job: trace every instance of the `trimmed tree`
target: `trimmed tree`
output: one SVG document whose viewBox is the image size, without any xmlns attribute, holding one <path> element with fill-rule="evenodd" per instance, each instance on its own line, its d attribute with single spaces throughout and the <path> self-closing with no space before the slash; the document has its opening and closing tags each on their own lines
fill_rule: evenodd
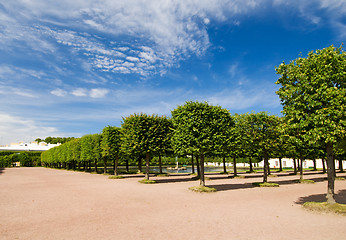
<svg viewBox="0 0 346 240">
<path fill-rule="evenodd" d="M 114 175 L 118 176 L 118 167 L 119 157 L 121 150 L 121 143 L 122 133 L 121 128 L 110 126 L 108 126 L 103 129 L 102 134 L 101 149 L 101 153 L 104 163 L 104 173 L 107 173 L 107 163 L 109 159 L 113 159 L 113 163 Z"/>
<path fill-rule="evenodd" d="M 200 158 L 200 185 L 205 187 L 204 168 L 204 158 L 206 154 L 212 154 L 220 150 L 229 137 L 224 131 L 233 127 L 234 123 L 229 111 L 218 106 L 212 106 L 205 102 L 194 102 L 190 101 L 178 107 L 172 111 L 172 116 L 174 131 L 172 140 L 174 149 L 176 154 L 180 154 L 191 153 Z"/>
<path fill-rule="evenodd" d="M 346 54 L 341 47 L 337 48 L 331 46 L 324 49 L 310 52 L 306 58 L 298 58 L 288 64 L 283 63 L 275 70 L 281 76 L 276 83 L 281 84 L 281 88 L 276 92 L 280 97 L 286 122 L 291 125 L 295 125 L 300 130 L 303 137 L 308 141 L 312 143 L 321 142 L 325 144 L 327 155 L 327 168 L 328 178 L 327 203 L 335 203 L 334 194 L 335 169 L 334 168 L 334 147 L 336 143 L 345 137 L 346 127 L 346 58 Z"/>
<path fill-rule="evenodd" d="M 145 154 L 146 164 L 146 174 L 145 176 L 146 180 L 149 180 L 149 165 L 150 159 L 154 153 L 159 153 L 162 148 L 163 139 L 169 138 L 165 129 L 169 126 L 161 123 L 165 117 L 159 117 L 156 115 L 149 115 L 142 113 L 140 114 L 134 114 L 122 119 L 123 121 L 122 125 L 123 131 L 123 149 L 129 150 L 133 155 L 138 156 Z"/>
<path fill-rule="evenodd" d="M 276 147 L 279 142 L 279 134 L 278 125 L 280 121 L 278 117 L 273 115 L 269 115 L 265 112 L 261 112 L 257 113 L 251 113 L 244 116 L 246 120 L 249 131 L 249 135 L 251 136 L 251 142 L 256 146 L 258 146 L 258 152 L 262 154 L 264 162 L 264 167 L 263 182 L 266 183 L 267 181 L 267 177 L 270 171 L 269 167 L 269 160 L 270 154 L 272 154 Z"/>
</svg>

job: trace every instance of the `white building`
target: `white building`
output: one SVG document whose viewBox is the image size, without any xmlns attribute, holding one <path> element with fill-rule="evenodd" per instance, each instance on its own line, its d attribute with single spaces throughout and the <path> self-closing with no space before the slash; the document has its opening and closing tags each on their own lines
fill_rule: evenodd
<svg viewBox="0 0 346 240">
<path fill-rule="evenodd" d="M 44 142 L 36 143 L 38 142 L 23 143 L 25 142 L 21 142 L 17 143 L 12 143 L 8 146 L 2 146 L 0 147 L 0 151 L 44 151 L 49 150 L 49 149 L 60 145 L 60 143 L 56 144 L 48 144 Z"/>
</svg>

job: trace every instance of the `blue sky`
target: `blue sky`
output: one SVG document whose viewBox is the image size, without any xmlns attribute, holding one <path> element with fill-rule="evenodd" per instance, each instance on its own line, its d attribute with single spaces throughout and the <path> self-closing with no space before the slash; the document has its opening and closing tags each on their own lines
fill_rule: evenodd
<svg viewBox="0 0 346 240">
<path fill-rule="evenodd" d="M 303 0 L 297 1 L 271 0 L 214 0 L 170 0 L 73 0 L 0 0 L 0 145 L 16 141 L 33 141 L 36 137 L 44 138 L 48 136 L 80 136 L 90 133 L 98 133 L 107 125 L 120 126 L 122 118 L 134 113 L 143 112 L 149 114 L 170 115 L 171 110 L 189 100 L 205 101 L 229 109 L 231 113 L 243 113 L 253 111 L 265 111 L 279 115 L 282 108 L 275 91 L 280 87 L 274 84 L 278 77 L 275 73 L 275 67 L 283 61 L 288 62 L 311 51 L 333 45 L 339 47 L 346 39 L 346 0 Z"/>
</svg>

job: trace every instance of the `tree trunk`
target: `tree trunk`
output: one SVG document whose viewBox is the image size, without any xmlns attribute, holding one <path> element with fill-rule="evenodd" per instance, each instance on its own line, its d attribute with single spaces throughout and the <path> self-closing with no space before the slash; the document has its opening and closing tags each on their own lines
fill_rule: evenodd
<svg viewBox="0 0 346 240">
<path fill-rule="evenodd" d="M 91 173 L 91 167 L 92 163 L 91 165 L 92 161 L 90 159 L 88 165 L 89 166 L 89 170 Z"/>
<path fill-rule="evenodd" d="M 266 183 L 267 181 L 267 176 L 268 172 L 267 174 L 268 163 L 269 157 L 267 152 L 265 150 L 264 155 L 264 165 L 263 169 L 264 169 L 263 179 L 263 183 Z"/>
<path fill-rule="evenodd" d="M 302 153 L 300 153 L 300 181 L 304 180 L 303 179 L 303 160 L 304 162 L 303 158 Z"/>
<path fill-rule="evenodd" d="M 205 182 L 204 171 L 204 154 L 201 154 L 200 157 L 200 186 L 205 186 Z"/>
<path fill-rule="evenodd" d="M 323 173 L 326 173 L 325 161 L 326 160 L 322 158 L 321 161 L 322 161 Z"/>
<path fill-rule="evenodd" d="M 141 172 L 142 172 L 142 157 L 139 157 L 138 164 L 138 171 Z"/>
<path fill-rule="evenodd" d="M 148 180 L 149 180 L 149 165 L 150 167 L 149 163 L 150 159 L 150 154 L 148 153 L 146 153 L 146 172 L 145 179 Z"/>
<path fill-rule="evenodd" d="M 87 161 L 84 161 L 84 171 L 87 172 Z"/>
<path fill-rule="evenodd" d="M 192 174 L 196 173 L 195 172 L 195 170 L 194 167 L 195 169 L 194 164 L 194 155 L 192 154 L 191 160 Z"/>
<path fill-rule="evenodd" d="M 316 159 L 313 159 L 313 166 L 314 164 L 313 170 L 316 171 L 317 170 L 316 163 Z"/>
<path fill-rule="evenodd" d="M 334 178 L 336 178 L 336 169 L 335 160 L 335 156 L 333 152 L 333 164 L 334 174 Z"/>
<path fill-rule="evenodd" d="M 297 170 L 300 171 L 300 166 L 301 168 L 299 161 L 299 159 L 297 159 Z"/>
<path fill-rule="evenodd" d="M 280 167 L 279 171 L 282 172 L 283 168 L 282 170 L 282 159 L 283 158 L 279 157 L 279 169 Z"/>
<path fill-rule="evenodd" d="M 335 170 L 333 152 L 333 144 L 330 142 L 329 141 L 326 145 L 327 159 L 327 168 L 328 182 L 327 197 L 326 195 L 327 201 L 328 203 L 333 204 L 335 203 L 334 194 L 334 186 L 335 176 L 334 174 Z"/>
<path fill-rule="evenodd" d="M 269 160 L 269 156 L 268 155 L 267 168 L 268 175 L 271 175 L 271 172 Z"/>
<path fill-rule="evenodd" d="M 161 155 L 159 155 L 159 173 L 162 174 L 162 164 Z"/>
<path fill-rule="evenodd" d="M 199 158 L 200 157 L 196 156 L 196 160 L 197 174 L 199 179 L 201 174 L 200 172 L 200 169 Z"/>
<path fill-rule="evenodd" d="M 224 173 L 227 174 L 226 165 L 226 163 L 225 158 L 227 157 L 223 156 L 223 163 Z"/>
<path fill-rule="evenodd" d="M 114 170 L 114 175 L 117 176 L 118 176 L 118 167 L 119 157 L 120 156 L 116 155 L 114 163 L 114 168 L 113 166 Z"/>
<path fill-rule="evenodd" d="M 293 157 L 294 168 L 293 166 L 294 170 L 294 175 L 298 174 L 297 173 L 296 159 L 294 158 Z"/>
<path fill-rule="evenodd" d="M 250 172 L 253 172 L 252 160 L 253 159 L 249 158 Z"/>
<path fill-rule="evenodd" d="M 95 171 L 97 174 L 97 169 L 98 171 L 97 166 L 97 160 L 96 157 L 94 163 L 95 167 Z"/>
<path fill-rule="evenodd" d="M 104 157 L 104 174 L 108 173 L 107 172 L 107 157 Z"/>
<path fill-rule="evenodd" d="M 342 174 L 344 172 L 343 168 L 343 164 L 341 158 L 339 161 L 339 170 Z"/>
<path fill-rule="evenodd" d="M 125 160 L 126 166 L 126 171 L 129 172 L 129 163 L 128 159 Z"/>
<path fill-rule="evenodd" d="M 233 156 L 233 166 L 234 176 L 237 176 L 237 172 L 236 161 L 236 156 Z"/>
</svg>

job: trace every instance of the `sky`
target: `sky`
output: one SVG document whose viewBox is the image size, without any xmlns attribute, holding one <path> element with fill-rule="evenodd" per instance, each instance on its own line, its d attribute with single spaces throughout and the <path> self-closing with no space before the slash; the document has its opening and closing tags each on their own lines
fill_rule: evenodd
<svg viewBox="0 0 346 240">
<path fill-rule="evenodd" d="M 227 108 L 232 114 L 263 111 L 280 116 L 282 108 L 279 97 L 274 93 L 281 87 L 275 83 L 279 77 L 274 70 L 283 61 L 287 63 L 301 56 L 305 57 L 311 51 L 333 45 L 339 47 L 346 39 L 346 0 L 302 0 L 298 1 L 276 0 L 87 0 L 0 0 L 0 145 L 21 141 L 28 142 L 49 136 L 80 137 L 86 134 L 100 133 L 105 126 L 121 126 L 122 118 L 138 112 L 170 116 L 172 110 L 188 101 L 204 101 Z"/>
</svg>

